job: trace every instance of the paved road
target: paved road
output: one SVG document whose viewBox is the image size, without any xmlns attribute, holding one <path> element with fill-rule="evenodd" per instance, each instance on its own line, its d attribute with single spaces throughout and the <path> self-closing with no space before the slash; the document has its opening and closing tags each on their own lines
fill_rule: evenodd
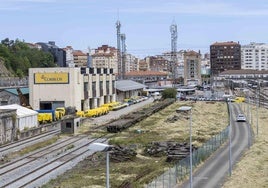
<svg viewBox="0 0 268 188">
<path fill-rule="evenodd" d="M 152 98 L 148 98 L 147 100 L 134 104 L 122 109 L 115 111 L 111 111 L 107 114 L 99 117 L 89 119 L 88 121 L 92 124 L 100 125 L 104 124 L 108 122 L 112 119 L 117 119 L 121 116 L 127 114 L 140 108 L 144 106 L 153 102 L 155 100 Z"/>
<path fill-rule="evenodd" d="M 204 165 L 193 174 L 193 181 L 192 188 L 216 188 L 221 187 L 229 173 L 229 146 L 228 142 L 225 146 L 220 149 L 211 157 L 204 163 Z M 237 103 L 231 103 L 232 117 L 232 139 L 231 143 L 232 163 L 233 164 L 238 161 L 241 156 L 243 152 L 248 146 L 248 127 L 246 122 L 237 122 L 235 121 L 237 113 L 241 112 Z M 190 187 L 189 180 L 182 185 L 177 187 L 182 188 L 186 188 Z"/>
</svg>

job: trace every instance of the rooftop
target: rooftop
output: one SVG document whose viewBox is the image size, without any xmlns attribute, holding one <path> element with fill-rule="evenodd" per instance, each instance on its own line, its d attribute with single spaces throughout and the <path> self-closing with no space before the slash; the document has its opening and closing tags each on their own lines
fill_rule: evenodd
<svg viewBox="0 0 268 188">
<path fill-rule="evenodd" d="M 117 90 L 124 91 L 129 91 L 133 90 L 146 88 L 147 86 L 143 84 L 130 80 L 120 80 L 116 81 L 116 86 L 115 86 Z"/>
<path fill-rule="evenodd" d="M 130 71 L 132 72 L 128 72 L 127 71 L 126 76 L 167 76 L 167 73 L 163 72 L 153 71 Z"/>
<path fill-rule="evenodd" d="M 227 70 L 220 73 L 220 75 L 240 74 L 268 74 L 268 70 L 260 70 L 262 71 L 256 70 L 245 69 L 241 69 L 239 70 Z"/>
<path fill-rule="evenodd" d="M 228 46 L 237 45 L 241 45 L 239 43 L 231 41 L 226 41 L 228 42 L 216 42 L 213 44 L 211 45 L 216 46 Z"/>
</svg>

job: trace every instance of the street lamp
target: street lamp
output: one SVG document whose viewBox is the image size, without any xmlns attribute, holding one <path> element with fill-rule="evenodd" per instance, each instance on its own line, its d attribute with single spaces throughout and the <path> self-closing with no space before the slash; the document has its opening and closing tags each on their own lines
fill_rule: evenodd
<svg viewBox="0 0 268 188">
<path fill-rule="evenodd" d="M 176 111 L 177 112 L 186 112 L 190 111 L 190 126 L 189 130 L 190 138 L 190 188 L 192 188 L 192 109 L 191 111 L 192 107 L 190 106 L 183 106 L 179 107 Z"/>
<path fill-rule="evenodd" d="M 229 174 L 231 177 L 232 171 L 232 155 L 231 144 L 232 146 L 231 139 L 232 128 L 231 124 L 232 126 L 231 119 L 231 114 L 232 116 L 231 107 L 230 100 L 228 97 L 227 102 L 228 107 L 229 123 L 229 132 L 228 130 L 229 134 Z"/>
<path fill-rule="evenodd" d="M 89 150 L 95 151 L 95 152 L 99 151 L 102 152 L 106 152 L 106 188 L 110 188 L 109 181 L 109 150 L 110 152 L 113 147 L 112 145 L 109 145 L 101 143 L 93 143 L 89 145 Z"/>
</svg>

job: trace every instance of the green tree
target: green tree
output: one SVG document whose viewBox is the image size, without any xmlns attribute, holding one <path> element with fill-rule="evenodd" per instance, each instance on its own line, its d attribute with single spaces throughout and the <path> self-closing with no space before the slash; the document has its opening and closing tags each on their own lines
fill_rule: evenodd
<svg viewBox="0 0 268 188">
<path fill-rule="evenodd" d="M 168 88 L 164 90 L 163 90 L 162 94 L 162 98 L 164 99 L 171 98 L 176 98 L 177 92 L 178 91 L 174 88 Z"/>
<path fill-rule="evenodd" d="M 30 48 L 25 42 L 18 40 L 20 39 L 13 40 L 9 40 L 9 38 L 5 38 L 7 39 L 2 40 L 0 46 L 0 57 L 4 62 L 7 69 L 12 72 L 17 76 L 23 77 L 28 75 L 28 69 L 30 68 L 45 67 L 55 67 L 56 65 L 54 62 L 53 57 L 51 53 L 44 52 L 40 50 Z"/>
</svg>

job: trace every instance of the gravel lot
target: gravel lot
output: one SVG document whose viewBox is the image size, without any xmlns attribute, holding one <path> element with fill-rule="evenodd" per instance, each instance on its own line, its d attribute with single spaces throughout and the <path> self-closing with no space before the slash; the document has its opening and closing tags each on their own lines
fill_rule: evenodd
<svg viewBox="0 0 268 188">
<path fill-rule="evenodd" d="M 125 114 L 129 113 L 138 109 L 144 106 L 153 102 L 154 100 L 155 99 L 151 97 L 146 100 L 139 103 L 134 104 L 122 109 L 115 111 L 111 111 L 107 114 L 99 117 L 87 119 L 89 120 L 85 122 L 90 122 L 90 124 L 96 125 L 100 125 L 104 124 L 108 122 L 112 119 L 116 119 Z"/>
</svg>

